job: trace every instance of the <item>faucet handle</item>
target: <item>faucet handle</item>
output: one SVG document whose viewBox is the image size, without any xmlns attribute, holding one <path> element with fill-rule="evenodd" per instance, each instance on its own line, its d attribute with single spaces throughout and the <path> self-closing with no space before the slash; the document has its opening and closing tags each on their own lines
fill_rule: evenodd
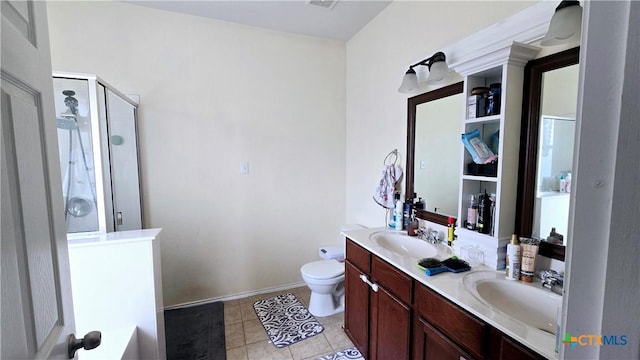
<svg viewBox="0 0 640 360">
<path fill-rule="evenodd" d="M 549 269 L 551 270 L 545 270 L 540 272 L 540 277 L 542 281 L 542 286 L 547 287 L 551 287 L 552 285 L 557 283 L 562 284 L 565 277 L 557 272 L 557 271 Z"/>
</svg>

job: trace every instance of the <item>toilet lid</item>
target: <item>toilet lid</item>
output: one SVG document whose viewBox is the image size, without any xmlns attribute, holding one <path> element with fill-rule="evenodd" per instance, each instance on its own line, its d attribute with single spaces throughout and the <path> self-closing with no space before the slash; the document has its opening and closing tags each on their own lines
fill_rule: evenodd
<svg viewBox="0 0 640 360">
<path fill-rule="evenodd" d="M 332 278 L 337 277 L 344 274 L 344 263 L 342 263 L 332 259 L 333 260 L 324 260 L 312 262 L 306 264 L 301 267 L 301 272 L 306 276 L 310 278 L 321 279 L 328 279 Z"/>
</svg>

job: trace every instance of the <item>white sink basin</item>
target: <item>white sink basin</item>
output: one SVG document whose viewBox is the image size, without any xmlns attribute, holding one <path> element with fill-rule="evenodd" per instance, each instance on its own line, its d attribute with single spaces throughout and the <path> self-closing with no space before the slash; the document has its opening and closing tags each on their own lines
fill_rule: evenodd
<svg viewBox="0 0 640 360">
<path fill-rule="evenodd" d="M 528 325 L 551 334 L 556 334 L 556 325 L 557 309 L 562 306 L 562 297 L 540 286 L 540 283 L 530 284 L 524 284 L 519 281 L 506 280 L 500 273 L 480 271 L 466 275 L 463 281 L 467 289 L 480 300 L 492 308 Z"/>
<path fill-rule="evenodd" d="M 379 232 L 375 232 L 370 235 L 370 240 L 375 244 L 386 250 L 398 255 L 419 259 L 431 257 L 435 257 L 438 253 L 437 247 L 421 239 L 415 237 L 411 237 L 401 232 L 387 231 L 381 231 Z"/>
</svg>

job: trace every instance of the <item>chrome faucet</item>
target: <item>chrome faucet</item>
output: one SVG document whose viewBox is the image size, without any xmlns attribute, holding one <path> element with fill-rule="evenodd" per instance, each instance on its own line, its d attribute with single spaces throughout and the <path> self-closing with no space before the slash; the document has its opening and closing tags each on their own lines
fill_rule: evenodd
<svg viewBox="0 0 640 360">
<path fill-rule="evenodd" d="M 564 275 L 560 274 L 554 270 L 545 270 L 540 272 L 540 277 L 542 281 L 542 286 L 559 295 L 563 295 L 563 291 Z"/>
<path fill-rule="evenodd" d="M 428 242 L 434 245 L 440 242 L 439 235 L 438 231 L 432 230 L 433 231 L 428 231 L 426 227 L 422 227 L 418 229 L 417 228 L 416 233 L 417 233 L 419 238 Z"/>
</svg>

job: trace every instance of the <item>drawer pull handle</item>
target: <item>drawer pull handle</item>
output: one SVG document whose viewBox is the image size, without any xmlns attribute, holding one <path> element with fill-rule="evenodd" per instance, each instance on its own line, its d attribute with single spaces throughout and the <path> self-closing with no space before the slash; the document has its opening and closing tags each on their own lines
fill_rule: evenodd
<svg viewBox="0 0 640 360">
<path fill-rule="evenodd" d="M 362 274 L 361 273 L 360 278 L 361 280 L 370 286 L 373 291 L 376 292 L 378 291 L 378 285 L 370 282 L 366 275 Z"/>
</svg>

